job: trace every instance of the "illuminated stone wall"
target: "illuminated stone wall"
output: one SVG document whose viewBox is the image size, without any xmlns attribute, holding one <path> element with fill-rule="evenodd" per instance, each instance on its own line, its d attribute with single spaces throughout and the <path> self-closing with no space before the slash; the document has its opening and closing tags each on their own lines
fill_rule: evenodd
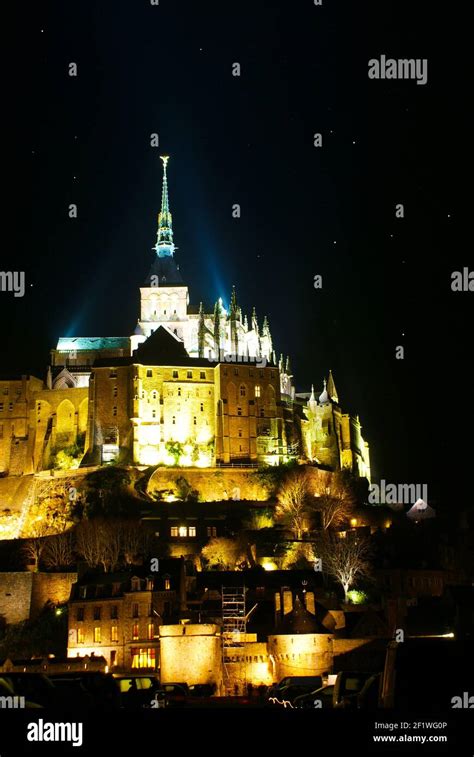
<svg viewBox="0 0 474 757">
<path fill-rule="evenodd" d="M 181 464 L 204 466 L 213 465 L 213 447 L 215 428 L 214 370 L 210 367 L 181 368 L 133 365 L 94 369 L 91 384 L 91 410 L 89 448 L 100 448 L 104 443 L 112 442 L 115 434 L 121 453 L 130 462 L 143 465 L 174 464 L 177 458 L 169 451 L 169 444 L 177 443 Z"/>
<path fill-rule="evenodd" d="M 79 436 L 86 431 L 88 407 L 88 388 L 66 388 L 58 390 L 47 390 L 40 379 L 25 376 L 22 380 L 0 382 L 0 472 L 6 472 L 12 476 L 26 475 L 47 468 L 50 462 L 50 454 L 53 449 L 58 450 L 75 444 Z"/>
<path fill-rule="evenodd" d="M 216 370 L 217 424 L 216 445 L 216 459 L 226 463 L 232 460 L 247 459 L 256 461 L 258 456 L 268 455 L 268 463 L 273 456 L 275 462 L 283 462 L 282 456 L 283 432 L 283 411 L 281 406 L 279 370 L 274 367 L 261 367 L 230 363 L 219 364 Z"/>
<path fill-rule="evenodd" d="M 195 468 L 157 468 L 149 479 L 147 490 L 150 495 L 165 490 L 178 491 L 176 481 L 183 476 L 193 489 L 197 490 L 200 500 L 207 502 L 231 499 L 239 499 L 253 501 L 268 501 L 269 494 L 267 488 L 255 477 L 255 469 L 219 469 L 202 470 Z"/>
<path fill-rule="evenodd" d="M 33 574 L 29 572 L 0 572 L 0 619 L 8 624 L 14 624 L 28 619 L 30 615 L 31 598 L 33 579 Z"/>
<path fill-rule="evenodd" d="M 333 654 L 332 648 L 333 634 L 295 634 L 293 635 L 269 635 L 268 640 L 268 649 L 275 661 L 275 671 L 277 680 L 281 680 L 284 676 L 305 675 L 319 675 L 332 670 Z"/>
<path fill-rule="evenodd" d="M 222 672 L 221 641 L 218 626 L 209 624 L 188 624 L 184 625 L 167 625 L 159 628 L 161 653 L 160 651 L 161 664 L 160 677 L 162 683 L 183 681 L 189 684 L 204 683 L 216 684 L 219 690 L 222 685 Z"/>
</svg>

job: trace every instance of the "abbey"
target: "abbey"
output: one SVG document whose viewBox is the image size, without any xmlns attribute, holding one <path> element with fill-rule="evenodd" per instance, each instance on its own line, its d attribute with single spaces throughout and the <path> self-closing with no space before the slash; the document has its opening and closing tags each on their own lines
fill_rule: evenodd
<svg viewBox="0 0 474 757">
<path fill-rule="evenodd" d="M 254 307 L 249 317 L 243 312 L 233 287 L 228 309 L 219 298 L 212 307 L 191 304 L 188 286 L 176 261 L 172 217 L 169 204 L 167 169 L 168 157 L 163 157 L 163 183 L 155 252 L 149 273 L 140 290 L 140 311 L 135 330 L 127 337 L 61 337 L 53 350 L 45 381 L 30 375 L 0 381 L 0 472 L 7 476 L 34 473 L 53 467 L 58 453 L 64 451 L 73 458 L 73 465 L 92 466 L 114 461 L 126 464 L 196 466 L 278 464 L 294 459 L 303 462 L 311 461 L 331 471 L 346 468 L 370 480 L 369 448 L 362 435 L 359 417 L 343 413 L 331 371 L 320 392 L 297 393 L 289 357 L 277 356 L 268 318 L 259 319 Z"/>
</svg>

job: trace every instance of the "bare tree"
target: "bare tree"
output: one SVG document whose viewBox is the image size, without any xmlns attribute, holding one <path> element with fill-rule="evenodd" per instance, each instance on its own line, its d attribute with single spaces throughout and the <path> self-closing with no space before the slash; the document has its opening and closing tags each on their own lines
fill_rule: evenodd
<svg viewBox="0 0 474 757">
<path fill-rule="evenodd" d="M 317 556 L 322 559 L 322 567 L 324 572 L 330 575 L 340 583 L 344 591 L 344 596 L 346 603 L 348 599 L 348 592 L 358 578 L 367 577 L 371 574 L 371 565 L 369 560 L 371 552 L 369 539 L 365 537 L 360 537 L 355 534 L 348 534 L 345 538 L 325 532 L 316 545 Z"/>
<path fill-rule="evenodd" d="M 277 497 L 278 503 L 275 512 L 276 518 L 284 522 L 287 522 L 295 534 L 297 539 L 301 539 L 303 531 L 303 527 L 307 516 L 308 506 L 309 484 L 307 475 L 305 471 L 295 471 L 287 476 L 278 490 Z"/>
<path fill-rule="evenodd" d="M 37 569 L 43 553 L 46 547 L 47 539 L 45 538 L 49 531 L 47 524 L 43 521 L 36 521 L 29 529 L 32 538 L 30 538 L 22 545 L 22 553 L 28 561 L 33 561 L 35 565 L 35 569 Z"/>
<path fill-rule="evenodd" d="M 332 474 L 330 480 L 322 486 L 315 492 L 314 499 L 311 504 L 311 509 L 319 513 L 323 529 L 334 528 L 347 521 L 353 511 L 355 503 L 355 497 L 346 476 L 343 475 L 339 472 Z"/>
<path fill-rule="evenodd" d="M 124 562 L 128 565 L 133 565 L 136 561 L 137 557 L 146 553 L 150 542 L 150 534 L 138 521 L 128 520 L 124 520 L 120 522 L 119 528 L 120 532 L 121 552 Z"/>
<path fill-rule="evenodd" d="M 120 535 L 119 530 L 114 523 L 100 519 L 94 519 L 92 520 L 85 520 L 81 522 L 76 530 L 76 549 L 79 555 L 83 557 L 87 564 L 91 567 L 102 566 L 105 573 L 115 569 L 119 561 L 120 551 Z"/>
<path fill-rule="evenodd" d="M 47 567 L 52 568 L 66 567 L 72 564 L 73 560 L 73 543 L 71 530 L 64 533 L 52 536 L 47 538 L 43 555 L 43 562 Z"/>
</svg>

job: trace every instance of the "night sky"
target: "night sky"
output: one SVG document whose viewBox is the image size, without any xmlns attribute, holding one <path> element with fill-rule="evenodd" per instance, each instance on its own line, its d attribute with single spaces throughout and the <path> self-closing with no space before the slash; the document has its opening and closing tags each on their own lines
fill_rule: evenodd
<svg viewBox="0 0 474 757">
<path fill-rule="evenodd" d="M 428 2 L 329 2 L 317 8 L 311 0 L 242 0 L 238 3 L 206 0 L 160 0 L 159 6 L 132 0 L 66 2 L 31 3 L 22 20 L 6 98 L 16 140 L 3 146 L 14 157 L 8 195 L 16 209 L 10 243 L 2 245 L 2 270 L 25 270 L 27 290 L 23 299 L 0 293 L 4 334 L 0 370 L 4 375 L 32 372 L 44 377 L 50 351 L 59 336 L 130 335 L 139 314 L 139 289 L 152 262 L 161 192 L 161 154 L 170 154 L 168 176 L 178 262 L 193 303 L 228 300 L 233 283 L 244 312 L 268 316 L 277 353 L 290 354 L 298 391 L 322 390 L 322 379 L 331 367 L 344 411 L 358 412 L 371 447 L 374 480 L 427 484 L 434 506 L 456 507 L 467 492 L 471 406 L 472 292 L 452 293 L 451 272 L 469 265 L 473 243 L 459 240 L 459 209 L 453 193 L 459 171 L 457 105 L 458 58 L 445 52 L 459 25 L 454 3 L 440 13 Z M 395 58 L 428 58 L 428 83 L 368 80 L 368 60 L 383 54 Z M 395 219 L 395 203 L 404 203 L 405 219 Z M 78 205 L 78 219 L 68 219 L 69 203 Z M 323 148 L 312 146 L 315 132 L 323 133 Z M 395 360 L 396 345 L 405 346 L 405 360 Z M 70 62 L 78 63 L 78 77 L 67 76 Z M 241 219 L 232 218 L 232 204 L 241 204 Z M 323 275 L 323 290 L 313 289 L 316 274 Z M 159 133 L 159 149 L 150 146 L 150 134 Z M 232 76 L 232 63 L 241 63 L 241 77 Z"/>
</svg>

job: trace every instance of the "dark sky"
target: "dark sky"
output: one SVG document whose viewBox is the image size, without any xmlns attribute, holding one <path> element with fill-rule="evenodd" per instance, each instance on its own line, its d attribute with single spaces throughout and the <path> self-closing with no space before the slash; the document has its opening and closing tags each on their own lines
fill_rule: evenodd
<svg viewBox="0 0 474 757">
<path fill-rule="evenodd" d="M 22 19 L 6 92 L 15 138 L 9 196 L 17 210 L 12 225 L 13 243 L 3 245 L 2 270 L 25 270 L 28 291 L 23 299 L 1 292 L 2 322 L 9 325 L 0 365 L 1 373 L 31 371 L 44 376 L 50 348 L 64 335 L 129 335 L 138 319 L 139 289 L 152 260 L 161 190 L 161 153 L 170 154 L 169 183 L 178 261 L 194 302 L 228 299 L 232 283 L 246 312 L 255 304 L 260 320 L 267 313 L 278 353 L 290 354 L 299 392 L 320 384 L 331 367 L 344 409 L 359 413 L 371 447 L 374 477 L 393 482 L 428 483 L 431 499 L 452 506 L 467 493 L 471 406 L 472 293 L 451 293 L 451 272 L 468 266 L 471 245 L 459 239 L 459 208 L 453 193 L 459 171 L 457 97 L 454 86 L 459 77 L 459 60 L 449 47 L 460 28 L 456 5 L 418 1 L 328 2 L 317 8 L 310 0 L 239 0 L 161 0 L 158 6 L 132 0 L 52 2 L 30 4 Z M 368 59 L 382 55 L 395 58 L 428 58 L 428 83 L 368 80 Z M 68 219 L 68 204 L 78 204 L 78 220 Z M 395 203 L 405 204 L 405 219 L 395 219 Z M 150 147 L 150 133 L 159 133 L 160 149 Z M 313 133 L 323 134 L 323 148 L 313 147 Z M 405 360 L 395 360 L 396 345 L 405 346 Z M 241 204 L 241 219 L 232 219 L 232 204 Z M 323 275 L 323 290 L 314 290 L 314 275 Z M 68 77 L 69 62 L 78 64 L 78 77 Z M 241 63 L 241 77 L 232 77 L 232 63 Z"/>
</svg>

